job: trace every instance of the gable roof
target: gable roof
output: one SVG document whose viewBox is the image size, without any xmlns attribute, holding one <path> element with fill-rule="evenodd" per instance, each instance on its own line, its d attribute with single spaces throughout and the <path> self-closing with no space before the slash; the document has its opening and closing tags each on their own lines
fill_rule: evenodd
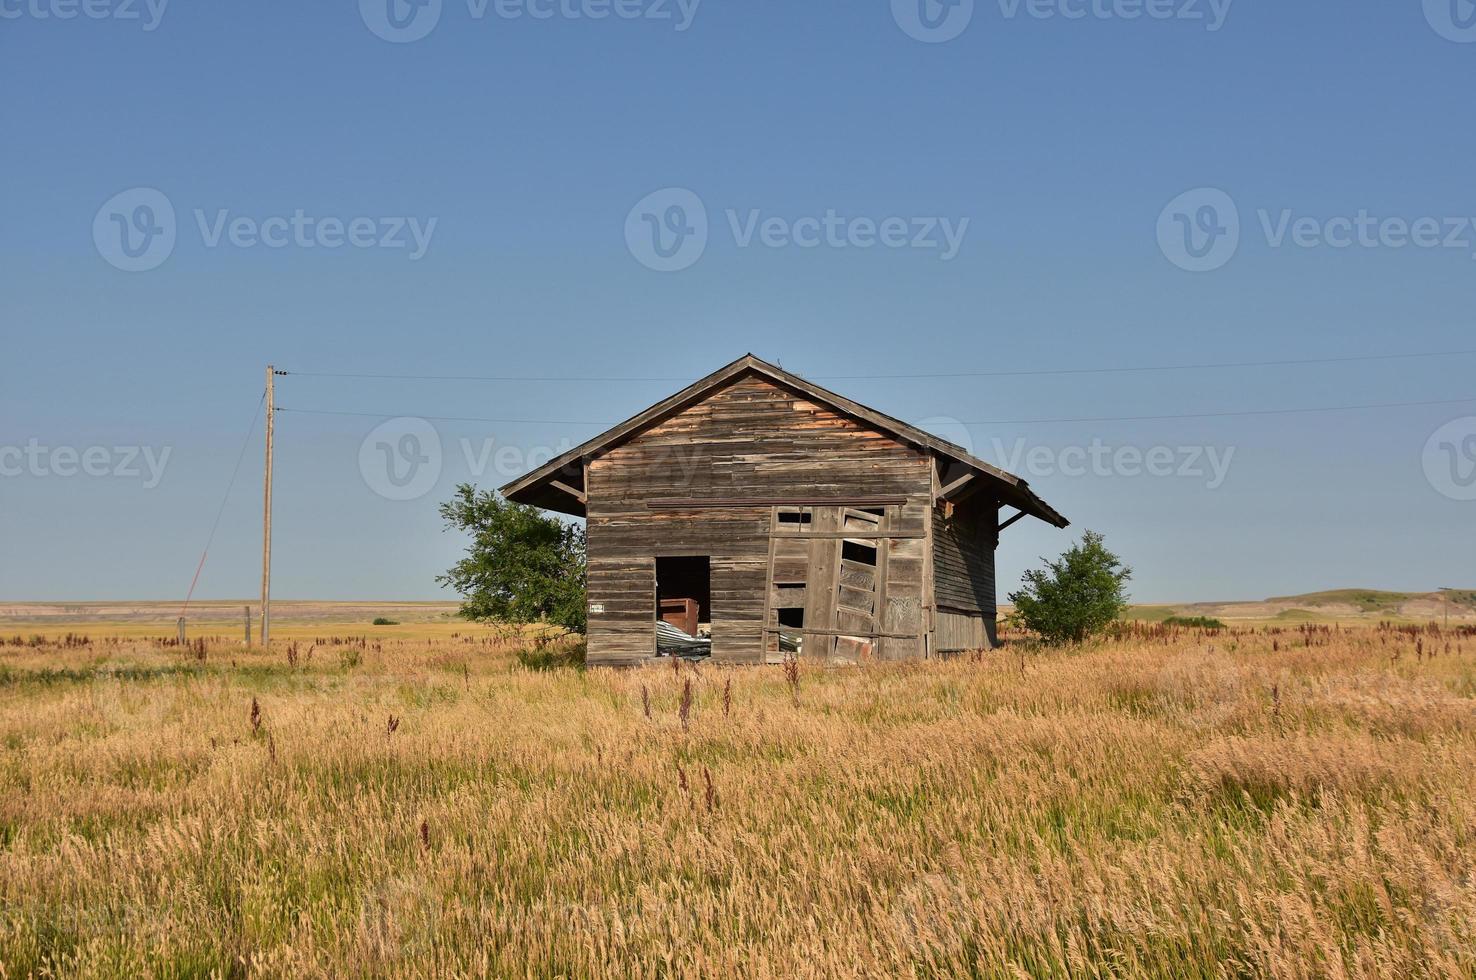
<svg viewBox="0 0 1476 980">
<path fill-rule="evenodd" d="M 749 353 L 638 414 L 501 488 L 504 498 L 576 516 L 584 516 L 584 501 L 569 491 L 582 484 L 583 462 L 632 438 L 702 400 L 717 389 L 742 376 L 755 375 L 792 390 L 840 414 L 848 416 L 956 466 L 949 473 L 961 481 L 965 475 L 983 481 L 1000 501 L 1062 529 L 1070 522 L 1038 497 L 1024 480 L 979 459 L 953 443 L 814 384 Z M 580 481 L 572 488 L 568 481 Z"/>
</svg>

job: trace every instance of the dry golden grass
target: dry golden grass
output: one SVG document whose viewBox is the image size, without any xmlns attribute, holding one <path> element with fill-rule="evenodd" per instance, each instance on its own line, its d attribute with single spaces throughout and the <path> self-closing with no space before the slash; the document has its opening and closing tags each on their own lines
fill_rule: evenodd
<svg viewBox="0 0 1476 980">
<path fill-rule="evenodd" d="M 42 636 L 53 639 L 72 633 L 144 640 L 175 633 L 174 620 L 182 612 L 187 612 L 189 636 L 212 636 L 234 641 L 244 636 L 243 607 L 251 606 L 253 637 L 259 637 L 259 605 L 254 602 L 211 600 L 194 602 L 185 609 L 180 602 L 54 602 L 0 603 L 0 635 Z M 376 638 L 418 639 L 431 640 L 466 631 L 466 623 L 457 617 L 458 602 L 337 602 L 281 600 L 273 603 L 273 640 L 308 639 L 334 632 L 368 632 Z M 394 626 L 373 626 L 372 620 L 381 617 L 394 621 Z"/>
<path fill-rule="evenodd" d="M 524 669 L 505 645 L 480 635 L 298 647 L 295 656 L 214 645 L 203 656 L 138 640 L 0 647 L 0 960 L 3 976 L 725 976 L 1476 977 L 1476 638 L 1370 630 L 1207 634 L 1144 627 L 1092 649 L 801 672 L 795 699 L 780 668 L 657 667 L 625 672 Z"/>
</svg>

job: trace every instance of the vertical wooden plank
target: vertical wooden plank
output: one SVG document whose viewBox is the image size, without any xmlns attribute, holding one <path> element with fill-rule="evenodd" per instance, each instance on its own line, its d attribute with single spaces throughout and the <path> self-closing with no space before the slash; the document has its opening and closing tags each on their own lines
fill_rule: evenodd
<svg viewBox="0 0 1476 980">
<path fill-rule="evenodd" d="M 926 508 L 924 520 L 925 533 L 923 555 L 922 608 L 923 621 L 921 625 L 922 633 L 918 646 L 917 654 L 926 659 L 933 656 L 936 648 L 936 605 L 934 560 L 935 508 L 930 506 Z M 931 469 L 935 500 L 939 487 L 939 476 L 936 465 Z"/>
<path fill-rule="evenodd" d="M 877 541 L 877 581 L 875 603 L 875 629 L 879 632 L 886 632 L 885 615 L 888 598 L 888 587 L 887 583 L 890 541 L 884 538 Z M 875 646 L 876 659 L 887 660 L 888 645 L 897 642 L 882 638 L 877 638 Z"/>
<path fill-rule="evenodd" d="M 833 537 L 822 537 L 809 542 L 810 550 L 806 601 L 804 655 L 828 658 L 835 639 L 827 633 L 815 634 L 809 630 L 833 631 L 835 624 L 835 606 L 838 586 L 841 540 Z M 840 509 L 835 507 L 817 507 L 813 509 L 812 527 L 816 533 L 830 533 L 840 530 Z"/>
<path fill-rule="evenodd" d="M 770 654 L 769 645 L 771 638 L 774 645 L 773 653 L 780 653 L 779 634 L 766 632 L 772 627 L 777 628 L 778 624 L 774 604 L 775 580 L 775 557 L 776 543 L 773 535 L 778 526 L 778 507 L 771 508 L 768 531 L 768 553 L 765 577 L 765 589 L 766 595 L 762 627 L 764 631 L 761 635 L 763 645 L 762 660 L 767 660 Z"/>
<path fill-rule="evenodd" d="M 724 663 L 760 663 L 764 661 L 765 624 L 762 617 L 767 600 L 765 596 L 767 571 L 765 559 L 760 556 L 754 559 L 716 558 L 712 560 L 713 661 Z"/>
</svg>

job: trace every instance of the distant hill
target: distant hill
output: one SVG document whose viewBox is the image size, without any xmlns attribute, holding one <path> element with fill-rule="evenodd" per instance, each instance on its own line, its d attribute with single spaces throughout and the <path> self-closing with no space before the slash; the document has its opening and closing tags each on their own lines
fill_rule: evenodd
<svg viewBox="0 0 1476 980">
<path fill-rule="evenodd" d="M 1425 622 L 1444 619 L 1448 611 L 1451 622 L 1476 621 L 1476 590 L 1453 591 L 1447 595 L 1439 592 L 1400 592 L 1350 588 L 1271 598 L 1257 601 L 1208 602 L 1133 606 L 1129 618 L 1145 621 L 1161 621 L 1172 616 L 1207 616 L 1228 622 L 1287 623 L 1375 622 L 1381 620 L 1408 622 Z"/>
</svg>

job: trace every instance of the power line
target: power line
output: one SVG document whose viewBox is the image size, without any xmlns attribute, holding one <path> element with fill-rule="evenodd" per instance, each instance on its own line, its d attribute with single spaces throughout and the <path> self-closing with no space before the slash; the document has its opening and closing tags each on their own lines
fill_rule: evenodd
<svg viewBox="0 0 1476 980">
<path fill-rule="evenodd" d="M 1336 357 L 1227 362 L 1206 362 L 1169 365 L 1130 366 L 1091 368 L 1022 370 L 990 372 L 963 372 L 923 374 L 832 376 L 826 380 L 888 380 L 1052 376 L 1151 372 L 1283 366 L 1365 362 L 1459 356 L 1476 354 L 1476 350 L 1403 353 Z"/>
<path fill-rule="evenodd" d="M 835 375 L 811 375 L 814 381 L 833 381 L 927 380 L 977 378 L 1061 376 L 1246 368 L 1388 361 L 1476 355 L 1476 349 L 1418 352 L 1328 357 L 1103 367 L 928 373 Z M 423 375 L 405 374 L 335 372 L 284 371 L 279 373 L 291 376 L 339 379 L 483 382 L 502 383 L 690 383 L 693 379 L 685 377 L 631 376 Z"/>
<path fill-rule="evenodd" d="M 1206 419 L 1240 417 L 1288 415 L 1455 405 L 1476 403 L 1476 397 L 1442 400 L 1380 403 L 1338 406 L 1266 410 L 1250 410 L 1223 412 L 1111 417 L 1054 418 L 1044 419 L 1007 419 L 961 423 L 967 425 L 986 425 L 1109 422 L 1121 422 Z"/>
<path fill-rule="evenodd" d="M 242 443 L 225 492 L 218 509 L 184 603 L 181 613 L 182 618 L 186 613 L 214 537 L 217 531 L 240 470 L 247 449 L 255 432 L 266 398 L 265 391 L 259 402 L 246 436 Z"/>
<path fill-rule="evenodd" d="M 1289 415 L 1458 405 L 1476 403 L 1476 397 L 1454 399 L 1298 408 L 1152 415 L 1005 419 L 961 421 L 963 425 L 1001 425 L 1056 424 L 1182 420 Z M 275 411 L 313 415 L 379 418 L 412 417 L 431 421 L 511 424 L 584 425 L 605 427 L 614 424 L 608 421 L 463 417 L 420 415 L 409 413 L 382 413 L 301 409 L 278 407 Z"/>
<path fill-rule="evenodd" d="M 548 376 L 525 376 L 415 375 L 403 374 L 319 372 L 284 371 L 280 373 L 290 376 L 341 379 L 439 381 L 506 382 L 554 383 L 563 382 L 598 383 L 633 382 L 668 383 L 689 383 L 694 379 L 679 377 L 659 377 L 611 376 L 607 377 L 577 376 L 560 377 Z"/>
<path fill-rule="evenodd" d="M 418 415 L 413 413 L 385 413 L 300 409 L 278 406 L 275 412 L 315 415 L 363 417 L 384 419 L 404 417 L 418 418 L 430 421 L 493 423 L 500 424 L 594 425 L 606 426 L 614 423 L 585 420 L 525 419 Z"/>
</svg>

